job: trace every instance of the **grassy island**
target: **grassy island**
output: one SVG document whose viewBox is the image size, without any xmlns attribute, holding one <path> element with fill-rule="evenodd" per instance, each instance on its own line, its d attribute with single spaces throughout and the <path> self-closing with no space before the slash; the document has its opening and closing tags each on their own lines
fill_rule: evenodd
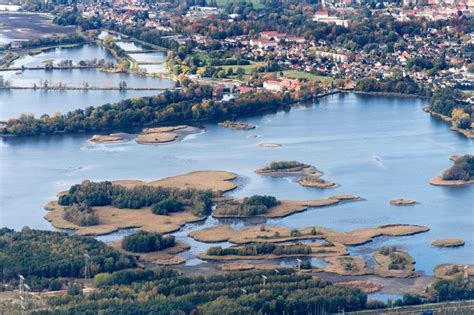
<svg viewBox="0 0 474 315">
<path fill-rule="evenodd" d="M 254 245 L 246 245 L 232 246 L 227 248 L 223 248 L 219 246 L 209 248 L 206 253 L 199 253 L 199 258 L 207 260 L 261 260 L 300 257 L 309 257 L 322 258 L 345 255 L 347 254 L 346 248 L 344 246 L 323 242 L 322 243 L 316 242 L 308 243 L 290 242 L 277 244 L 271 243 L 258 243 Z"/>
<path fill-rule="evenodd" d="M 136 257 L 139 264 L 153 263 L 159 265 L 177 265 L 185 262 L 185 259 L 175 255 L 184 251 L 189 250 L 190 246 L 182 242 L 175 241 L 174 235 L 164 235 L 157 233 L 152 233 L 143 231 L 139 231 L 135 233 L 127 236 L 123 240 L 119 240 L 112 243 L 110 246 L 127 255 L 132 255 Z"/>
<path fill-rule="evenodd" d="M 236 244 L 259 243 L 263 242 L 268 243 L 276 243 L 303 240 L 314 240 L 321 239 L 336 244 L 342 244 L 346 246 L 354 246 L 364 244 L 371 241 L 375 238 L 381 236 L 405 236 L 428 231 L 429 227 L 413 225 L 392 224 L 369 228 L 361 229 L 345 232 L 339 232 L 328 229 L 324 227 L 306 227 L 298 229 L 291 229 L 281 226 L 259 226 L 249 227 L 237 230 L 228 225 L 220 225 L 206 228 L 192 232 L 188 235 L 199 241 L 209 243 L 222 242 L 227 241 Z"/>
<path fill-rule="evenodd" d="M 324 260 L 331 264 L 323 269 L 325 272 L 336 273 L 336 274 L 349 276 L 350 275 L 364 275 L 371 274 L 374 272 L 368 268 L 367 269 L 366 263 L 363 258 L 357 257 L 344 256 L 340 257 L 333 257 L 325 258 Z"/>
<path fill-rule="evenodd" d="M 169 143 L 178 141 L 184 138 L 186 135 L 198 133 L 201 130 L 198 128 L 192 127 L 185 125 L 181 125 L 179 126 L 148 128 L 143 129 L 142 133 L 137 136 L 136 142 L 142 144 L 150 144 Z"/>
<path fill-rule="evenodd" d="M 330 182 L 313 175 L 314 176 L 308 176 L 297 180 L 297 182 L 301 185 L 306 187 L 325 188 L 330 188 L 335 187 L 338 185 L 336 183 Z"/>
<path fill-rule="evenodd" d="M 45 208 L 49 210 L 45 217 L 57 228 L 75 230 L 77 234 L 88 235 L 97 235 L 110 233 L 123 228 L 137 227 L 149 232 L 166 233 L 177 230 L 186 223 L 200 220 L 209 215 L 214 197 L 220 196 L 223 191 L 231 190 L 237 186 L 231 181 L 236 177 L 232 173 L 217 171 L 210 171 L 206 172 L 194 172 L 147 183 L 140 181 L 123 181 L 95 183 L 88 181 L 73 186 L 66 192 L 60 194 L 58 200 L 48 203 Z"/>
<path fill-rule="evenodd" d="M 297 175 L 308 175 L 317 173 L 316 169 L 310 165 L 305 164 L 297 161 L 274 161 L 264 167 L 257 169 L 255 172 L 259 174 L 266 175 L 288 174 Z"/>
<path fill-rule="evenodd" d="M 276 218 L 288 216 L 294 213 L 301 212 L 313 207 L 323 207 L 337 204 L 343 201 L 356 200 L 360 200 L 360 197 L 354 196 L 350 199 L 340 199 L 334 196 L 325 199 L 303 200 L 273 200 L 274 197 L 268 196 L 255 196 L 239 201 L 227 201 L 217 204 L 217 208 L 213 211 L 212 216 L 216 218 L 230 218 L 253 217 L 257 217 Z M 253 203 L 263 199 L 269 199 L 263 204 L 254 205 L 249 203 Z M 259 201 L 257 202 L 259 203 L 264 201 Z"/>
<path fill-rule="evenodd" d="M 415 263 L 409 254 L 401 251 L 394 247 L 382 247 L 381 249 L 374 253 L 374 258 L 379 265 L 374 271 L 378 275 L 385 277 L 396 277 L 405 278 L 412 277 L 416 276 L 414 265 Z"/>
<path fill-rule="evenodd" d="M 432 178 L 429 182 L 433 185 L 446 186 L 461 186 L 465 185 L 474 184 L 474 155 L 467 154 L 460 157 L 458 156 L 453 159 L 454 165 L 450 168 L 443 172 L 441 176 L 436 177 Z"/>
<path fill-rule="evenodd" d="M 257 128 L 254 125 L 242 122 L 225 120 L 224 122 L 217 124 L 220 126 L 226 128 L 238 130 L 251 130 Z"/>
</svg>

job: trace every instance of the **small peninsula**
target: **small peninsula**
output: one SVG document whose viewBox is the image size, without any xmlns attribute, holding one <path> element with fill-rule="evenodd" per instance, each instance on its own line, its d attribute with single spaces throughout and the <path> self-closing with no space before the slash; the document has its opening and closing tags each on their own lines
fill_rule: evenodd
<svg viewBox="0 0 474 315">
<path fill-rule="evenodd" d="M 467 185 L 474 184 L 474 155 L 467 154 L 463 156 L 457 156 L 449 158 L 454 161 L 454 165 L 442 173 L 442 175 L 433 178 L 429 180 L 430 184 L 438 186 L 462 186 Z"/>
</svg>

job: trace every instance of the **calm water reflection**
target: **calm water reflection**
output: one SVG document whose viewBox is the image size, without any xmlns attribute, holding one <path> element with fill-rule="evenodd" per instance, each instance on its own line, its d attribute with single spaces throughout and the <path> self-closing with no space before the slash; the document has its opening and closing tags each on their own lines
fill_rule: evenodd
<svg viewBox="0 0 474 315">
<path fill-rule="evenodd" d="M 180 143 L 158 146 L 145 146 L 132 143 L 109 145 L 98 145 L 87 143 L 89 135 L 59 136 L 36 139 L 5 139 L 0 142 L 1 154 L 0 225 L 18 229 L 25 225 L 50 230 L 50 224 L 42 218 L 45 213 L 42 206 L 58 192 L 85 179 L 99 180 L 138 179 L 150 180 L 195 170 L 218 169 L 232 171 L 242 176 L 246 185 L 232 194 L 238 197 L 259 194 L 270 194 L 281 198 L 304 199 L 326 197 L 330 195 L 347 193 L 360 195 L 368 200 L 308 211 L 277 220 L 270 220 L 265 224 L 281 224 L 291 227 L 319 225 L 342 231 L 391 223 L 425 224 L 431 228 L 430 232 L 409 237 L 377 239 L 374 243 L 351 249 L 355 254 L 368 255 L 381 246 L 389 244 L 397 246 L 410 252 L 417 262 L 417 269 L 431 274 L 434 265 L 445 262 L 474 263 L 473 210 L 474 187 L 448 188 L 430 186 L 427 181 L 452 164 L 448 157 L 454 154 L 473 153 L 474 143 L 449 130 L 449 125 L 432 118 L 421 110 L 426 103 L 422 100 L 358 96 L 354 94 L 328 96 L 312 106 L 295 108 L 290 111 L 244 119 L 249 123 L 257 125 L 257 129 L 249 131 L 237 131 L 220 128 L 213 124 L 206 126 L 209 132 L 187 138 Z M 273 160 L 287 160 L 293 159 L 314 165 L 325 173 L 325 178 L 342 185 L 336 189 L 320 190 L 301 187 L 290 179 L 263 177 L 254 173 L 255 169 Z M 465 247 L 453 249 L 436 249 L 429 246 L 433 239 L 451 237 L 465 239 Z M 398 207 L 389 205 L 389 200 L 400 197 L 411 198 L 421 203 L 413 207 Z M 280 148 L 262 148 L 257 145 L 263 142 L 282 143 Z M 193 244 L 197 249 L 203 245 Z"/>
</svg>

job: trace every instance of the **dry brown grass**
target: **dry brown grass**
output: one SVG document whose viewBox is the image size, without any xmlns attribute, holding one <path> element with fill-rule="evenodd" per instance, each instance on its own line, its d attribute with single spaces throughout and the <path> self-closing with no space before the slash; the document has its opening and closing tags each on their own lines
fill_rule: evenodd
<svg viewBox="0 0 474 315">
<path fill-rule="evenodd" d="M 376 251 L 373 256 L 375 260 L 379 266 L 375 268 L 374 272 L 378 275 L 383 277 L 387 277 L 408 278 L 418 276 L 415 272 L 415 268 L 414 266 L 415 262 L 411 256 L 408 253 L 400 251 L 395 251 L 390 254 L 404 258 L 407 262 L 404 269 L 397 270 L 393 269 L 389 269 L 389 266 L 392 261 L 390 255 L 383 255 Z"/>
<path fill-rule="evenodd" d="M 352 281 L 349 281 L 333 283 L 336 285 L 351 288 L 357 288 L 362 290 L 365 294 L 369 294 L 374 293 L 379 291 L 384 287 L 381 283 L 373 281 L 363 281 L 356 280 Z"/>
<path fill-rule="evenodd" d="M 462 240 L 458 239 L 439 239 L 441 240 L 436 240 L 431 243 L 432 246 L 439 247 L 458 247 L 466 245 L 464 244 L 466 243 Z"/>
<path fill-rule="evenodd" d="M 470 276 L 468 277 L 474 276 L 474 265 L 472 264 L 440 264 L 435 266 L 434 271 L 436 277 L 442 279 L 454 279 L 455 277 L 462 276 Z"/>
<path fill-rule="evenodd" d="M 336 204 L 340 202 L 340 200 L 332 197 L 326 199 L 304 200 L 280 200 L 280 204 L 276 206 L 269 209 L 267 213 L 261 214 L 252 217 L 278 218 L 283 217 L 306 210 L 310 207 L 322 207 Z M 218 206 L 213 212 L 212 216 L 216 218 L 237 218 L 243 216 L 231 214 L 221 214 Z"/>
<path fill-rule="evenodd" d="M 236 263 L 232 263 L 222 264 L 218 267 L 223 271 L 242 271 L 251 270 L 255 268 L 255 265 L 248 263 L 242 262 L 238 262 Z"/>
<path fill-rule="evenodd" d="M 154 215 L 149 208 L 135 209 L 120 209 L 109 206 L 101 207 L 94 207 L 94 210 L 99 219 L 100 224 L 95 226 L 78 226 L 64 219 L 64 207 L 59 205 L 56 201 L 50 203 L 45 207 L 48 211 L 45 217 L 55 227 L 61 229 L 68 229 L 75 230 L 76 235 L 102 235 L 114 232 L 120 229 L 133 228 L 139 228 L 146 231 L 161 233 L 169 233 L 177 230 L 187 223 L 193 222 L 203 219 L 193 215 L 188 212 L 177 212 L 166 215 Z"/>
<path fill-rule="evenodd" d="M 220 225 L 211 227 L 189 233 L 189 236 L 199 241 L 208 243 L 228 241 L 235 244 L 258 243 L 264 242 L 273 243 L 278 243 L 298 240 L 315 239 L 322 239 L 324 235 L 331 233 L 330 230 L 320 227 L 314 227 L 316 231 L 315 235 L 312 234 L 313 227 L 298 229 L 301 235 L 299 236 L 291 236 L 291 229 L 281 226 L 264 226 L 263 230 L 261 226 L 254 226 L 238 230 L 234 229 L 228 225 Z"/>
<path fill-rule="evenodd" d="M 359 257 L 342 256 L 340 257 L 330 257 L 323 260 L 331 264 L 323 269 L 326 272 L 335 273 L 341 275 L 363 275 L 372 274 L 373 272 L 372 270 L 366 267 L 366 263 L 363 259 Z M 351 268 L 347 268 L 348 265 L 354 266 Z"/>
<path fill-rule="evenodd" d="M 300 185 L 307 187 L 322 188 L 329 188 L 334 187 L 338 184 L 328 181 L 324 180 L 316 176 L 309 176 L 302 178 L 297 181 Z"/>
<path fill-rule="evenodd" d="M 159 265 L 176 265 L 184 263 L 185 259 L 179 256 L 175 255 L 188 250 L 189 251 L 190 247 L 187 243 L 177 241 L 174 247 L 167 248 L 163 250 L 159 251 L 152 252 L 146 253 L 136 253 L 127 251 L 122 248 L 122 240 L 118 240 L 111 243 L 110 246 L 123 253 L 127 255 L 135 256 L 140 263 L 153 263 Z"/>
<path fill-rule="evenodd" d="M 58 205 L 57 201 L 52 201 L 45 206 L 45 210 L 49 210 L 45 217 L 55 228 L 76 230 L 76 234 L 83 235 L 99 235 L 108 234 L 124 228 L 139 228 L 150 232 L 167 233 L 177 230 L 185 224 L 191 222 L 203 219 L 195 216 L 188 212 L 180 212 L 172 213 L 166 216 L 153 214 L 149 208 L 135 209 L 120 209 L 109 206 L 103 207 L 94 207 L 94 210 L 98 217 L 100 224 L 95 226 L 90 226 L 84 227 L 76 225 L 64 219 L 64 207 Z M 139 185 L 146 185 L 168 187 L 174 187 L 182 189 L 190 188 L 203 189 L 210 189 L 216 191 L 227 191 L 238 187 L 232 180 L 236 178 L 235 174 L 222 171 L 199 171 L 166 178 L 148 183 L 138 180 L 119 180 L 112 182 L 117 185 L 122 185 L 129 188 Z"/>
<path fill-rule="evenodd" d="M 136 137 L 136 142 L 142 144 L 150 144 L 167 143 L 175 141 L 180 137 L 175 133 L 170 133 L 162 132 L 160 133 L 149 133 L 141 134 Z"/>
<path fill-rule="evenodd" d="M 346 245 L 360 245 L 372 241 L 373 238 L 380 236 L 404 236 L 411 235 L 424 232 L 429 231 L 429 228 L 425 226 L 414 225 L 400 224 L 390 224 L 372 228 L 366 228 L 354 230 L 349 232 L 339 233 L 332 235 L 327 238 L 328 241 L 345 244 Z"/>
<path fill-rule="evenodd" d="M 177 126 L 167 126 L 163 127 L 147 128 L 143 129 L 142 133 L 144 134 L 157 133 L 167 133 L 175 131 L 184 129 L 189 128 L 187 125 L 179 125 Z"/>
<path fill-rule="evenodd" d="M 223 171 L 195 171 L 197 172 L 186 173 L 186 174 L 169 177 L 147 183 L 151 186 L 174 187 L 183 189 L 190 188 L 218 191 L 225 192 L 235 189 L 238 185 L 233 181 L 238 177 L 234 173 Z"/>
</svg>

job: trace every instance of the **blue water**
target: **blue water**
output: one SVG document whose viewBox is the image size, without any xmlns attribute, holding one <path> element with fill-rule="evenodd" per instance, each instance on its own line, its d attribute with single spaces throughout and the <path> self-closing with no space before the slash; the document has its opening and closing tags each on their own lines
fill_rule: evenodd
<svg viewBox="0 0 474 315">
<path fill-rule="evenodd" d="M 219 169 L 235 172 L 240 176 L 243 186 L 231 195 L 242 197 L 254 194 L 269 194 L 288 199 L 311 199 L 346 193 L 359 195 L 367 200 L 310 210 L 281 219 L 269 220 L 264 224 L 282 224 L 289 227 L 299 227 L 317 225 L 341 231 L 392 223 L 423 224 L 431 228 L 429 232 L 407 237 L 377 239 L 372 243 L 351 249 L 353 254 L 370 256 L 379 247 L 390 244 L 407 251 L 415 258 L 417 270 L 430 274 L 437 263 L 474 263 L 473 210 L 474 187 L 438 187 L 429 185 L 428 180 L 453 164 L 448 156 L 474 152 L 473 142 L 450 130 L 449 125 L 423 112 L 424 100 L 360 96 L 353 94 L 326 96 L 316 104 L 294 108 L 290 111 L 242 119 L 246 122 L 257 125 L 257 129 L 248 131 L 231 130 L 208 124 L 206 133 L 189 137 L 181 142 L 169 145 L 146 146 L 133 143 L 98 145 L 86 142 L 90 135 L 69 135 L 29 139 L 5 139 L 0 142 L 0 161 L 1 183 L 0 191 L 1 225 L 18 229 L 25 225 L 42 229 L 51 229 L 50 224 L 42 218 L 45 213 L 42 206 L 59 192 L 85 179 L 97 180 L 136 179 L 150 180 L 197 170 Z M 338 188 L 322 190 L 302 187 L 289 178 L 264 177 L 254 173 L 256 169 L 274 160 L 294 160 L 314 165 L 325 173 L 324 178 L 340 184 Z M 464 247 L 449 249 L 433 248 L 430 244 L 433 240 L 447 237 L 461 238 L 467 242 Z M 403 197 L 417 200 L 421 204 L 411 207 L 398 207 L 389 205 L 389 200 Z M 279 148 L 263 148 L 258 145 L 266 142 L 281 143 Z M 192 245 L 195 251 L 201 251 L 206 246 L 198 242 Z M 185 231 L 178 236 L 185 239 Z M 209 225 L 218 223 L 209 219 Z"/>
</svg>

